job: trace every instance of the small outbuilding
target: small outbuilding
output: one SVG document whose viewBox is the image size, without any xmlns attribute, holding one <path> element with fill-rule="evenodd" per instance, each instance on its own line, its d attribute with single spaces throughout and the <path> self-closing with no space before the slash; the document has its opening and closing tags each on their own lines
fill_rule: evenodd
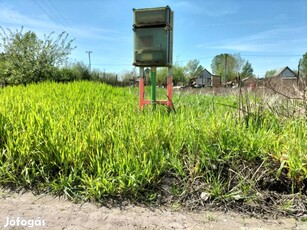
<svg viewBox="0 0 307 230">
<path fill-rule="evenodd" d="M 288 66 L 281 68 L 278 70 L 276 72 L 272 77 L 268 79 L 271 86 L 277 87 L 277 86 L 281 87 L 284 86 L 290 87 L 297 86 L 299 80 L 297 74 L 292 71 Z"/>
<path fill-rule="evenodd" d="M 294 79 L 296 80 L 298 76 L 287 66 L 282 68 L 281 68 L 278 70 L 276 72 L 273 76 L 273 77 L 278 78 L 285 80 L 291 79 L 294 80 Z"/>
<path fill-rule="evenodd" d="M 241 85 L 244 87 L 254 89 L 258 84 L 258 79 L 254 77 L 247 77 L 241 80 Z"/>
<path fill-rule="evenodd" d="M 220 87 L 221 85 L 221 77 L 216 75 L 211 74 L 207 69 L 205 69 L 197 76 L 196 76 L 194 84 L 201 87 Z"/>
</svg>

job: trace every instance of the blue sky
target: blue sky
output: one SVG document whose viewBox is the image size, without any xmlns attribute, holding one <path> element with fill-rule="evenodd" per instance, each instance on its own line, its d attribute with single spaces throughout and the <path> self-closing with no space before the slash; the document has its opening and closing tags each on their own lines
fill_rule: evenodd
<svg viewBox="0 0 307 230">
<path fill-rule="evenodd" d="M 68 32 L 71 38 L 75 39 L 74 43 L 77 47 L 70 56 L 70 62 L 81 61 L 88 65 L 88 55 L 85 51 L 91 51 L 92 68 L 100 69 L 101 71 L 112 72 L 120 74 L 133 69 L 133 33 L 132 29 L 133 19 L 132 8 L 140 8 L 157 7 L 169 5 L 174 12 L 174 61 L 182 65 L 186 64 L 190 59 L 198 59 L 201 65 L 211 71 L 211 63 L 214 56 L 223 53 L 240 53 L 241 57 L 250 62 L 257 76 L 263 77 L 266 71 L 286 66 L 297 70 L 298 61 L 307 50 L 307 0 L 172 0 L 0 0 L 0 25 L 4 28 L 17 29 L 23 26 L 25 31 L 31 30 L 37 33 L 40 37 L 53 31 L 58 34 L 64 31 Z"/>
</svg>

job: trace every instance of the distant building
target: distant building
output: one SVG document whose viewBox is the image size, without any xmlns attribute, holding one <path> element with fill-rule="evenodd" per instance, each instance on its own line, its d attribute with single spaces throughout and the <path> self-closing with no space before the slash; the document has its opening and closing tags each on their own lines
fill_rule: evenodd
<svg viewBox="0 0 307 230">
<path fill-rule="evenodd" d="M 221 85 L 221 77 L 219 76 L 214 75 L 210 73 L 207 69 L 204 69 L 199 75 L 195 77 L 193 84 L 198 87 L 207 87 L 205 86 L 214 87 L 220 87 Z"/>
<path fill-rule="evenodd" d="M 276 72 L 272 77 L 267 79 L 267 84 L 268 82 L 270 86 L 276 87 L 280 87 L 285 86 L 290 87 L 297 86 L 299 78 L 298 77 L 288 66 L 281 68 L 278 70 Z"/>
<path fill-rule="evenodd" d="M 279 78 L 283 80 L 297 80 L 297 76 L 298 77 L 288 66 L 281 68 L 278 70 L 277 71 L 273 76 L 273 78 Z"/>
<path fill-rule="evenodd" d="M 247 77 L 241 80 L 241 86 L 248 88 L 254 89 L 252 88 L 255 88 L 258 84 L 258 79 L 254 77 Z"/>
</svg>

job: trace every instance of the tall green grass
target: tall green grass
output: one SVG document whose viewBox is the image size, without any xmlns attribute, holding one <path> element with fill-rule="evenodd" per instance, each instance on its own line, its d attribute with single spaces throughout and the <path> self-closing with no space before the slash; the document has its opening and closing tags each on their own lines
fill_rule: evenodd
<svg viewBox="0 0 307 230">
<path fill-rule="evenodd" d="M 136 88 L 118 88 L 90 82 L 76 82 L 67 84 L 45 83 L 25 86 L 8 87 L 0 90 L 0 182 L 3 186 L 24 187 L 59 194 L 65 194 L 74 199 L 90 199 L 99 200 L 122 197 L 150 200 L 155 199 L 167 177 L 172 178 L 177 182 L 172 183 L 168 192 L 175 196 L 185 199 L 192 194 L 206 193 L 213 199 L 250 198 L 255 191 L 261 189 L 278 189 L 289 192 L 303 191 L 307 176 L 307 157 L 306 118 L 281 119 L 265 109 L 261 114 L 261 120 L 249 115 L 243 119 L 238 119 L 237 98 L 233 96 L 211 96 L 180 93 L 174 95 L 175 113 L 161 106 L 154 111 L 148 106 L 141 112 L 138 108 L 138 92 Z"/>
</svg>

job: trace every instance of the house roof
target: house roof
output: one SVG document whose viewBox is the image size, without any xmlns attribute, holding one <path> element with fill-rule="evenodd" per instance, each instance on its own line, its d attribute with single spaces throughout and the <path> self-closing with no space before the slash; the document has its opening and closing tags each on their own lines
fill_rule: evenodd
<svg viewBox="0 0 307 230">
<path fill-rule="evenodd" d="M 205 68 L 205 69 L 198 74 L 195 78 L 197 78 L 201 76 L 203 76 L 204 72 L 207 72 L 208 74 L 208 75 L 216 77 L 220 77 L 220 76 L 212 74 L 212 73 Z"/>
<path fill-rule="evenodd" d="M 196 77 L 197 78 L 204 75 L 202 74 L 205 72 L 206 72 L 211 76 L 213 75 L 205 68 L 204 70 L 199 73 Z"/>
<path fill-rule="evenodd" d="M 283 67 L 277 70 L 275 74 L 274 73 L 273 77 L 280 77 L 289 79 L 290 78 L 297 78 L 297 75 L 287 66 L 285 67 Z M 287 71 L 286 70 L 290 71 L 293 75 L 294 76 L 283 76 L 283 72 Z"/>
<path fill-rule="evenodd" d="M 249 80 L 256 81 L 258 80 L 254 77 L 247 77 L 243 79 L 242 78 L 242 82 Z"/>
</svg>

